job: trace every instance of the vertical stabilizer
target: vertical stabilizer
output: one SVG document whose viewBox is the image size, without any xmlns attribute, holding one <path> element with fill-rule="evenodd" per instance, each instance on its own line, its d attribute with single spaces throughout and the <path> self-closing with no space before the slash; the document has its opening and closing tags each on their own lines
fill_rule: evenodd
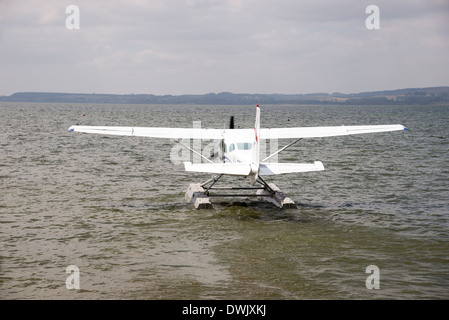
<svg viewBox="0 0 449 320">
<path fill-rule="evenodd" d="M 259 170 L 259 148 L 260 138 L 259 140 L 260 134 L 260 110 L 259 105 L 257 105 L 256 110 L 256 116 L 254 130 L 254 139 L 253 146 L 252 151 L 253 149 L 252 162 L 250 166 L 252 168 L 248 177 L 252 185 L 256 184 L 255 183 L 258 178 Z"/>
<path fill-rule="evenodd" d="M 258 168 L 259 164 L 259 158 L 260 152 L 259 154 L 260 138 L 260 110 L 259 105 L 257 105 L 256 110 L 255 129 L 254 127 L 255 132 L 255 136 L 254 161 Z"/>
</svg>

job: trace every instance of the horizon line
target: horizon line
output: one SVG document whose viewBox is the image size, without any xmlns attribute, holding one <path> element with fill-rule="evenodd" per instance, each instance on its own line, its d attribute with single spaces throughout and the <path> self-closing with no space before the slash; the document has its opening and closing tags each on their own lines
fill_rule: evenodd
<svg viewBox="0 0 449 320">
<path fill-rule="evenodd" d="M 365 93 L 392 91 L 415 89 L 417 90 L 421 89 L 440 88 L 449 88 L 449 85 L 442 85 L 438 86 L 414 87 L 405 87 L 393 89 L 389 89 L 366 91 L 361 91 L 355 92 L 355 91 L 348 93 L 338 91 L 328 92 L 320 91 L 304 93 L 278 93 L 274 92 L 270 93 L 257 93 L 242 92 L 222 91 L 218 92 L 198 93 L 184 93 L 178 94 L 168 93 L 164 94 L 148 93 L 106 93 L 90 92 L 91 93 L 84 92 L 75 92 L 53 91 L 17 91 L 9 95 L 0 95 L 0 97 L 9 97 L 15 94 L 23 93 L 50 94 L 69 94 L 92 95 L 119 95 L 123 96 L 130 95 L 143 95 L 166 96 L 182 96 L 189 95 L 198 96 L 214 94 L 223 94 L 223 93 L 239 95 L 300 95 L 321 94 L 325 94 L 329 95 L 336 94 L 343 94 L 347 95 Z"/>
</svg>

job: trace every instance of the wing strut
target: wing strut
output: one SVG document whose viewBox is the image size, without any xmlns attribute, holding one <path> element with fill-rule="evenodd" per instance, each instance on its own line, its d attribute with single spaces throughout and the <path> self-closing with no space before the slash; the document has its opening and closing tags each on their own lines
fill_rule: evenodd
<svg viewBox="0 0 449 320">
<path fill-rule="evenodd" d="M 272 157 L 286 149 L 297 142 L 303 139 L 304 138 L 299 138 L 289 144 L 280 149 L 272 154 L 261 161 L 261 162 L 265 162 Z"/>
<path fill-rule="evenodd" d="M 175 142 L 188 149 L 194 153 L 200 156 L 204 159 L 211 163 L 215 163 L 198 152 L 194 150 L 188 146 L 182 143 L 178 140 L 174 140 Z"/>
</svg>

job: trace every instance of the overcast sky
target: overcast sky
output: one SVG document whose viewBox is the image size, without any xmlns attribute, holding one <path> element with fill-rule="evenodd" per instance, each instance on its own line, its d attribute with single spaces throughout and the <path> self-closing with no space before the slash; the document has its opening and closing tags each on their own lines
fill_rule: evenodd
<svg viewBox="0 0 449 320">
<path fill-rule="evenodd" d="M 449 85 L 449 0 L 443 0 L 221 0 L 0 0 L 0 95 L 9 95 L 15 92 L 28 91 L 96 93 L 201 94 L 212 92 L 257 93 L 274 93 L 355 92 Z M 380 29 L 367 30 L 365 21 L 370 15 L 364 12 L 371 3 L 380 8 Z M 66 26 L 68 5 L 76 5 L 80 10 L 80 29 L 70 30 Z"/>
</svg>

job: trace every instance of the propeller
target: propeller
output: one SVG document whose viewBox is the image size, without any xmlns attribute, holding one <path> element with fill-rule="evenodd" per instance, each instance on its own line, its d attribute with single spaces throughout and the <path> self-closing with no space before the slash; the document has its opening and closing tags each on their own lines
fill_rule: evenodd
<svg viewBox="0 0 449 320">
<path fill-rule="evenodd" d="M 218 155 L 220 155 L 220 152 L 217 153 L 213 151 L 217 150 L 221 150 L 223 141 L 218 141 L 215 146 L 214 150 L 211 151 L 209 159 L 213 158 Z M 235 127 L 234 120 L 234 116 L 231 116 L 230 118 L 229 129 L 234 129 Z M 221 149 L 218 149 L 219 148 Z"/>
</svg>

